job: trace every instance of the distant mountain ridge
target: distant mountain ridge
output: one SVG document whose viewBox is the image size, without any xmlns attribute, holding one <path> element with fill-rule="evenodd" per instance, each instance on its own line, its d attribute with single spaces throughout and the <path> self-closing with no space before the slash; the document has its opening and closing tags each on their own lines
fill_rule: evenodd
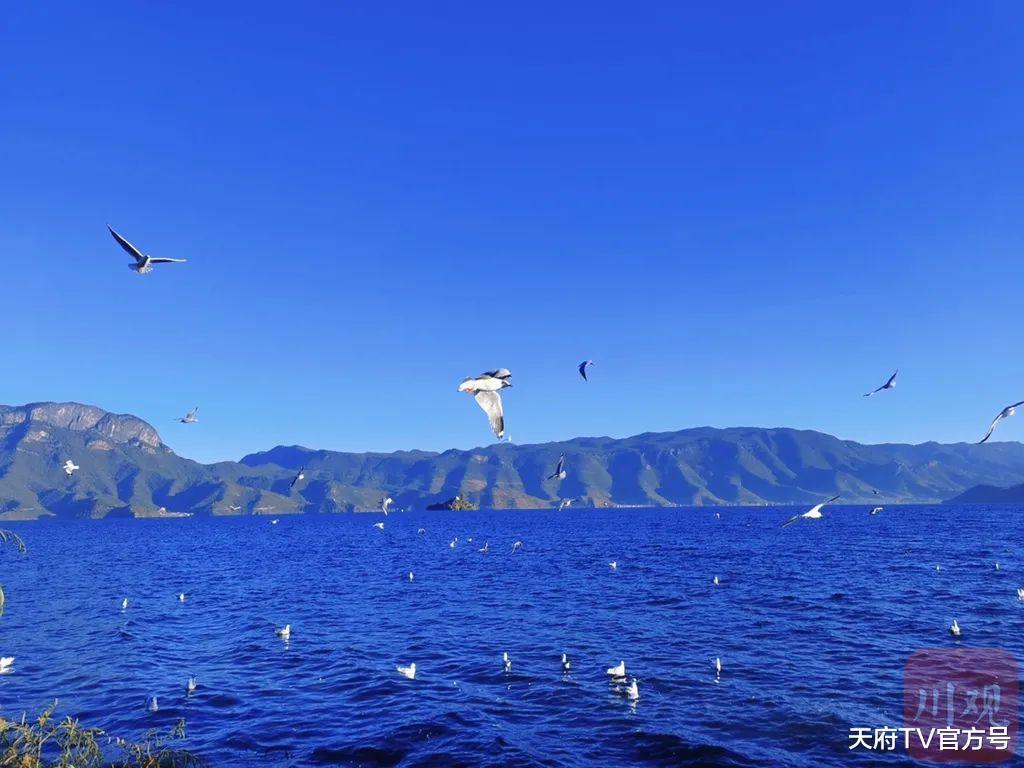
<svg viewBox="0 0 1024 768">
<path fill-rule="evenodd" d="M 421 508 L 457 495 L 482 508 L 546 508 L 570 498 L 578 506 L 683 506 L 737 504 L 808 504 L 839 492 L 847 503 L 929 503 L 952 498 L 978 485 L 1005 486 L 1024 484 L 1024 445 L 1017 443 L 965 444 L 865 445 L 813 431 L 782 428 L 697 428 L 623 438 L 589 437 L 536 445 L 495 444 L 471 450 L 348 453 L 284 445 L 245 456 L 239 461 L 203 465 L 174 454 L 151 425 L 135 416 L 112 414 L 96 407 L 74 403 L 35 403 L 23 406 L 0 406 L 0 518 L 143 516 L 170 514 L 272 514 L 374 510 L 383 494 L 391 495 L 397 508 Z M 561 453 L 566 454 L 567 479 L 547 481 Z M 60 468 L 69 457 L 81 468 L 69 479 Z M 299 468 L 305 468 L 305 479 L 290 487 Z"/>
</svg>

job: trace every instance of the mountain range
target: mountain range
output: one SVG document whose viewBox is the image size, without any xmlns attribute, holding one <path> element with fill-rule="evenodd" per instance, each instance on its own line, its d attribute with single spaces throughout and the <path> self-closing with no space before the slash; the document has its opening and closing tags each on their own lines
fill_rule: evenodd
<svg viewBox="0 0 1024 768">
<path fill-rule="evenodd" d="M 134 416 L 113 414 L 89 405 L 50 402 L 0 407 L 0 519 L 27 519 L 45 516 L 76 517 L 272 514 L 376 510 L 382 496 L 391 495 L 397 508 L 419 509 L 458 495 L 484 508 L 546 508 L 570 498 L 576 507 L 812 504 L 838 492 L 846 503 L 931 503 L 958 497 L 978 485 L 1001 487 L 1024 483 L 1024 445 L 1018 443 L 865 445 L 813 431 L 778 428 L 697 428 L 623 438 L 588 437 L 535 445 L 496 444 L 471 450 L 348 453 L 283 445 L 233 461 L 205 465 L 174 454 L 151 425 Z M 564 452 L 568 474 L 565 480 L 546 480 Z M 69 478 L 60 467 L 69 458 L 80 468 Z M 299 470 L 304 468 L 304 479 L 290 487 Z"/>
</svg>

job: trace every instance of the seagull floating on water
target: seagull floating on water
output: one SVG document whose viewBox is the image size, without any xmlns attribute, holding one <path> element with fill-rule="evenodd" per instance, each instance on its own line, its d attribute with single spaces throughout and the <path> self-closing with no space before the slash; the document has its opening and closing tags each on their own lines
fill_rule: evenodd
<svg viewBox="0 0 1024 768">
<path fill-rule="evenodd" d="M 181 591 L 178 595 L 178 601 L 182 603 L 186 601 L 186 595 L 182 592 Z"/>
<path fill-rule="evenodd" d="M 578 367 L 578 371 L 583 380 L 586 381 L 588 380 L 586 369 L 594 364 L 594 360 L 584 360 Z"/>
<path fill-rule="evenodd" d="M 128 265 L 130 269 L 140 274 L 145 274 L 151 272 L 154 264 L 169 263 L 185 263 L 185 259 L 162 258 L 147 256 L 140 251 L 108 225 L 108 229 L 115 240 L 120 244 L 122 248 L 134 258 L 135 262 Z"/>
<path fill-rule="evenodd" d="M 887 390 L 895 388 L 896 384 L 896 380 L 898 373 L 898 368 L 886 382 L 886 383 L 872 391 L 863 395 L 866 397 L 870 397 L 877 393 Z"/>
<path fill-rule="evenodd" d="M 563 674 L 567 674 L 570 672 L 571 666 L 566 654 L 562 652 L 561 657 L 561 662 Z"/>
<path fill-rule="evenodd" d="M 283 628 L 276 629 L 275 634 L 286 641 L 290 639 L 290 635 L 291 631 L 290 624 L 286 624 Z"/>
<path fill-rule="evenodd" d="M 196 677 L 190 676 L 187 681 L 186 686 L 186 694 L 189 695 L 193 693 L 196 689 L 198 684 Z"/>
<path fill-rule="evenodd" d="M 624 661 L 620 661 L 618 665 L 607 669 L 607 674 L 614 678 L 626 678 L 626 666 Z"/>
<path fill-rule="evenodd" d="M 718 682 L 720 678 L 722 667 L 721 661 L 719 657 L 716 657 L 714 663 L 716 674 L 716 682 Z"/>
<path fill-rule="evenodd" d="M 806 512 L 795 516 L 783 523 L 781 527 L 785 527 L 801 519 L 819 519 L 823 516 L 821 511 L 824 506 L 837 500 L 841 497 L 837 495 L 824 502 L 819 503 Z"/>
<path fill-rule="evenodd" d="M 197 418 L 198 407 L 194 407 L 183 417 L 177 419 L 180 423 L 187 424 L 191 424 L 198 423 L 198 416 Z"/>
<path fill-rule="evenodd" d="M 954 637 L 961 637 L 961 629 L 955 617 L 949 629 L 950 634 Z"/>
<path fill-rule="evenodd" d="M 996 571 L 1000 570 L 1000 565 L 998 561 L 994 563 L 994 568 Z"/>
<path fill-rule="evenodd" d="M 455 537 L 449 544 L 450 549 L 451 548 L 455 548 L 457 544 L 458 540 L 458 537 Z"/>
<path fill-rule="evenodd" d="M 870 512 L 869 514 L 873 516 L 873 515 L 877 515 L 882 512 L 884 508 L 880 506 L 876 507 L 874 507 Z"/>
<path fill-rule="evenodd" d="M 289 490 L 293 489 L 297 483 L 305 479 L 304 468 L 305 467 L 301 467 L 298 473 L 294 477 L 291 482 L 289 486 Z"/>
<path fill-rule="evenodd" d="M 279 519 L 275 518 L 270 521 L 270 524 L 275 525 L 279 523 Z"/>
<path fill-rule="evenodd" d="M 407 573 L 407 578 L 410 582 L 414 580 L 414 573 L 411 571 Z"/>
<path fill-rule="evenodd" d="M 415 679 L 416 671 L 416 663 L 412 663 L 407 666 L 398 665 L 396 668 L 399 674 L 408 679 Z"/>
<path fill-rule="evenodd" d="M 716 574 L 713 579 L 713 584 L 714 586 L 718 586 L 720 585 L 720 581 L 718 576 Z"/>
<path fill-rule="evenodd" d="M 128 607 L 129 602 L 127 598 L 126 597 L 122 599 L 121 605 L 121 609 L 124 610 Z"/>
<path fill-rule="evenodd" d="M 618 565 L 617 561 L 609 561 L 609 566 L 612 570 L 616 570 L 618 566 Z"/>
<path fill-rule="evenodd" d="M 420 535 L 424 535 L 426 532 L 424 528 L 419 528 L 417 532 Z"/>
<path fill-rule="evenodd" d="M 5 674 L 13 671 L 13 664 L 15 660 L 15 657 L 0 657 L 0 674 Z"/>
<path fill-rule="evenodd" d="M 515 541 L 512 546 L 512 553 L 522 550 L 523 546 L 522 541 Z"/>
<path fill-rule="evenodd" d="M 1024 602 L 1024 587 L 1022 587 L 1017 589 L 1017 595 L 1019 600 L 1023 602 Z"/>
<path fill-rule="evenodd" d="M 71 477 L 81 466 L 76 465 L 72 460 L 68 459 L 64 464 L 62 468 L 68 477 Z"/>
<path fill-rule="evenodd" d="M 467 393 L 473 396 L 478 404 L 486 413 L 493 432 L 499 440 L 503 437 L 505 428 L 502 401 L 498 390 L 512 386 L 510 380 L 511 372 L 507 369 L 502 368 L 494 371 L 486 372 L 478 377 L 465 379 L 458 387 L 458 391 Z"/>
<path fill-rule="evenodd" d="M 147 708 L 150 713 L 156 713 L 159 709 L 158 701 L 156 696 L 154 696 L 149 700 Z"/>
<path fill-rule="evenodd" d="M 999 422 L 1006 418 L 1012 417 L 1016 413 L 1016 409 L 1022 405 L 1024 405 L 1024 401 L 1020 401 L 1004 408 L 995 418 L 992 422 L 986 434 L 977 444 L 982 444 L 989 440 Z"/>
<path fill-rule="evenodd" d="M 510 673 L 512 668 L 512 662 L 509 655 L 507 651 L 503 653 L 502 659 L 503 663 L 503 671 L 506 673 Z"/>
<path fill-rule="evenodd" d="M 628 700 L 633 701 L 637 701 L 640 697 L 638 687 L 638 680 L 634 677 L 625 690 L 625 695 Z"/>
<path fill-rule="evenodd" d="M 548 480 L 555 479 L 563 480 L 566 478 L 567 474 L 564 467 L 565 461 L 564 453 L 559 458 L 557 466 L 553 474 L 549 475 L 547 478 Z"/>
</svg>

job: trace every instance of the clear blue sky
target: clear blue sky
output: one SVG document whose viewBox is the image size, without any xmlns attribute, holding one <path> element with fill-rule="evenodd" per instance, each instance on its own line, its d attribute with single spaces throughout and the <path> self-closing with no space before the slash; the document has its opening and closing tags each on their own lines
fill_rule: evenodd
<svg viewBox="0 0 1024 768">
<path fill-rule="evenodd" d="M 490 442 L 485 416 L 456 387 L 462 378 L 499 365 L 513 369 L 516 386 L 506 397 L 507 428 L 515 443 L 713 425 L 794 425 L 863 441 L 973 440 L 1003 405 L 1024 398 L 1020 295 L 1024 258 L 1024 8 L 1014 3 L 680 3 L 564 4 L 336 3 L 11 2 L 0 8 L 0 250 L 5 328 L 0 403 L 74 399 L 147 418 L 179 453 L 202 460 L 228 459 L 281 443 L 349 450 L 467 447 Z M 108 221 L 147 252 L 190 260 L 138 277 L 105 231 Z M 895 393 L 862 399 L 898 366 L 902 375 Z M 583 357 L 597 360 L 590 385 L 579 381 L 574 368 Z M 171 420 L 198 404 L 202 423 L 191 429 Z M 1024 419 L 1003 424 L 997 437 L 1024 438 Z"/>
</svg>

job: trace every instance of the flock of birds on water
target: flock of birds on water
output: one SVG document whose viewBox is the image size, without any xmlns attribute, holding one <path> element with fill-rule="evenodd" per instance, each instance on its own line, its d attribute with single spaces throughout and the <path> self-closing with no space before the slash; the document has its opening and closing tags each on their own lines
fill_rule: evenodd
<svg viewBox="0 0 1024 768">
<path fill-rule="evenodd" d="M 457 390 L 471 395 L 487 417 L 491 429 L 499 441 L 505 437 L 505 421 L 501 391 L 512 386 L 510 369 L 499 368 L 462 380 Z M 128 267 L 139 274 L 151 273 L 156 264 L 185 263 L 186 259 L 155 257 L 146 255 L 108 225 L 110 233 L 120 246 L 135 259 Z M 627 674 L 625 660 L 607 670 L 607 676 L 614 689 L 632 703 L 640 699 L 638 678 Z M 824 507 L 842 498 L 836 495 L 785 521 L 782 528 L 804 520 L 822 519 Z M 986 433 L 977 444 L 988 442 L 1001 420 L 1014 416 L 1024 400 L 1004 407 L 992 421 Z M 882 385 L 866 393 L 863 397 L 870 397 L 896 388 L 898 368 Z M 396 664 L 396 673 L 407 680 L 416 680 L 417 664 Z M 563 453 L 548 480 L 564 480 L 568 475 L 565 458 Z M 194 407 L 184 416 L 175 420 L 187 425 L 198 424 L 198 407 Z M 583 381 L 588 381 L 588 369 L 595 364 L 593 360 L 584 360 L 576 368 Z M 0 657 L 0 674 L 13 672 L 14 657 Z M 286 643 L 290 641 L 292 632 L 290 623 L 275 630 L 275 634 Z M 501 672 L 511 674 L 512 661 L 507 651 L 501 657 Z M 191 696 L 199 686 L 196 677 L 192 676 L 185 683 L 186 695 Z M 69 478 L 80 468 L 69 458 L 62 467 Z M 384 496 L 379 506 L 386 518 L 393 502 L 391 496 Z M 714 682 L 720 682 L 722 671 L 721 659 L 717 657 L 712 662 L 715 673 Z M 963 632 L 955 617 L 948 631 L 955 638 L 960 638 Z M 290 490 L 306 478 L 304 467 L 291 479 Z M 564 652 L 561 656 L 562 674 L 569 674 L 572 664 Z M 154 696 L 147 702 L 149 712 L 159 711 L 158 699 Z M 515 540 L 511 550 L 512 555 L 522 550 L 524 543 Z M 871 508 L 869 514 L 874 517 L 884 511 L 882 506 Z M 1017 599 L 1024 603 L 1024 586 L 1017 589 Z M 612 571 L 618 571 L 619 563 L 613 560 L 607 564 Z M 564 499 L 559 504 L 560 510 L 569 506 L 572 500 Z M 123 597 L 121 611 L 128 609 L 129 601 Z M 375 529 L 384 530 L 383 521 L 372 524 Z M 453 549 L 460 543 L 457 537 L 448 544 Z M 179 602 L 186 602 L 185 593 L 178 593 Z M 489 552 L 489 541 L 478 552 Z M 713 578 L 714 587 L 720 586 L 718 575 Z M 406 574 L 409 581 L 415 580 L 414 572 Z M 273 526 L 280 522 L 276 518 L 270 521 Z M 426 530 L 419 528 L 418 533 L 423 534 Z"/>
</svg>

